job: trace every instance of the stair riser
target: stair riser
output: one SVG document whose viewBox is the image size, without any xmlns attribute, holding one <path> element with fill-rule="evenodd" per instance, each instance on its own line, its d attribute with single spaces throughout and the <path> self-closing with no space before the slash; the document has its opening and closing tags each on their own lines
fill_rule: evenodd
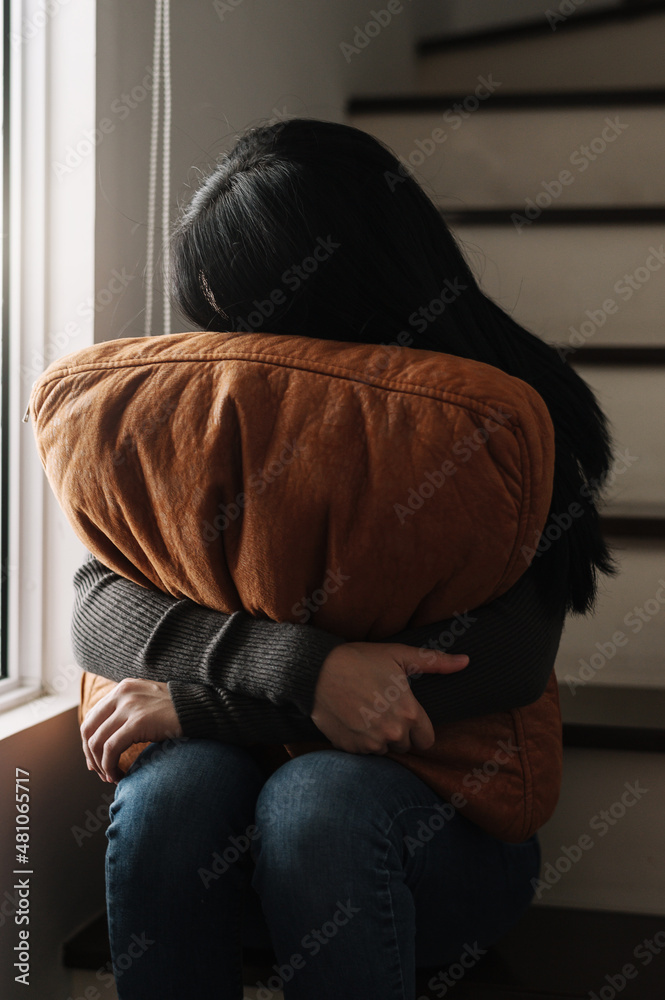
<svg viewBox="0 0 665 1000">
<path fill-rule="evenodd" d="M 610 502 L 624 505 L 643 504 L 661 504 L 665 495 L 665 439 L 664 428 L 665 368 L 636 366 L 628 368 L 583 364 L 575 368 L 594 391 L 602 408 L 610 420 L 615 441 L 616 455 L 615 474 L 606 494 Z"/>
<path fill-rule="evenodd" d="M 475 208 L 515 208 L 514 226 L 528 229 L 549 208 L 571 207 L 665 205 L 665 174 L 662 169 L 663 108 L 638 106 L 485 110 L 481 102 L 477 110 L 460 110 L 443 103 L 437 112 L 388 112 L 381 114 L 352 114 L 350 123 L 384 140 L 411 170 L 439 205 L 452 209 Z M 394 191 L 401 179 L 399 175 L 385 178 Z"/>
<path fill-rule="evenodd" d="M 564 357 L 573 360 L 576 348 L 609 345 L 665 344 L 663 317 L 665 306 L 665 233 L 662 224 L 633 226 L 550 226 L 541 221 L 518 232 L 512 225 L 481 226 L 458 224 L 452 226 L 476 277 L 488 294 L 528 329 L 549 341 L 561 343 Z"/>
<path fill-rule="evenodd" d="M 568 617 L 555 664 L 560 683 L 575 701 L 592 684 L 665 688 L 665 554 L 665 542 L 643 540 L 627 542 L 617 539 L 613 551 L 619 565 L 620 573 L 612 579 L 603 576 L 596 612 L 592 617 Z M 620 724 L 622 720 L 606 719 L 604 721 Z M 665 719 L 650 722 L 662 726 Z M 635 725 L 637 720 L 623 720 Z"/>
<path fill-rule="evenodd" d="M 468 47 L 463 46 L 422 56 L 419 61 L 417 85 L 425 93 L 458 92 L 473 93 L 478 74 L 491 70 L 502 85 L 502 92 L 527 92 L 537 90 L 570 90 L 646 86 L 665 86 L 665 64 L 662 39 L 665 34 L 665 14 L 655 14 L 636 21 L 594 26 L 580 30 L 573 25 L 555 25 L 556 31 L 549 30 L 540 36 Z"/>
<path fill-rule="evenodd" d="M 665 824 L 665 775 L 660 754 L 574 749 L 565 750 L 562 794 L 555 814 L 540 832 L 542 855 L 541 879 L 546 887 L 538 886 L 536 904 L 619 910 L 627 912 L 663 914 L 665 910 L 665 845 L 662 834 Z M 649 790 L 630 805 L 621 800 L 627 791 L 625 782 Z M 581 837 L 588 837 L 592 842 L 576 861 Z M 630 953 L 624 958 L 617 956 L 619 966 L 630 958 Z M 601 810 L 609 812 L 609 819 L 602 818 Z M 546 873 L 552 885 L 546 883 Z"/>
</svg>

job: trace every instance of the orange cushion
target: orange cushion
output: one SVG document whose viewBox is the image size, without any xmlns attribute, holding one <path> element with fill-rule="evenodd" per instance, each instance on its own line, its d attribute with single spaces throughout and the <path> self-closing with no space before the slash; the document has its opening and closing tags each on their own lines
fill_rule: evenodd
<svg viewBox="0 0 665 1000">
<path fill-rule="evenodd" d="M 275 621 L 310 622 L 353 640 L 378 640 L 483 604 L 507 591 L 528 567 L 522 547 L 534 548 L 549 512 L 554 464 L 554 433 L 545 403 L 529 385 L 488 365 L 430 351 L 278 335 L 196 332 L 149 338 L 125 338 L 99 344 L 60 358 L 34 384 L 30 402 L 40 458 L 54 492 L 80 539 L 102 562 L 130 580 L 228 613 L 240 609 Z M 395 755 L 436 787 L 446 746 L 423 755 Z M 561 723 L 554 683 L 544 697 L 556 736 Z M 559 791 L 552 773 L 544 815 Z M 484 732 L 493 739 L 499 720 L 489 716 Z M 519 796 L 524 796 L 524 760 L 518 766 Z M 479 720 L 466 720 L 459 734 L 474 732 Z M 501 712 L 502 721 L 515 732 L 515 717 Z"/>
</svg>

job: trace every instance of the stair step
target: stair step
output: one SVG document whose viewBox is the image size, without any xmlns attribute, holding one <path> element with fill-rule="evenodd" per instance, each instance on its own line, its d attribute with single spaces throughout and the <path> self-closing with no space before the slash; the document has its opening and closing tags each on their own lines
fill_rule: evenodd
<svg viewBox="0 0 665 1000">
<path fill-rule="evenodd" d="M 62 950 L 62 964 L 67 968 L 98 970 L 111 961 L 111 954 L 109 945 L 107 915 L 102 913 L 64 943 Z"/>
<path fill-rule="evenodd" d="M 665 248 L 663 244 L 665 210 L 655 219 L 653 210 L 645 210 L 640 221 L 628 220 L 627 213 L 610 213 L 615 225 L 598 220 L 599 212 L 564 212 L 549 210 L 532 225 L 516 228 L 506 212 L 496 212 L 494 221 L 474 218 L 485 213 L 446 214 L 446 219 L 482 289 L 521 324 L 545 340 L 559 344 L 564 358 L 571 361 L 586 359 L 586 348 L 598 346 L 665 345 Z M 629 363 L 625 354 L 617 363 Z M 612 363 L 610 353 L 602 362 Z M 651 355 L 643 363 L 654 363 Z"/>
<path fill-rule="evenodd" d="M 665 207 L 648 205 L 627 207 L 618 205 L 607 206 L 559 208 L 555 206 L 543 211 L 538 218 L 538 227 L 559 225 L 572 226 L 597 226 L 662 225 L 665 220 Z M 484 227 L 505 226 L 516 228 L 512 215 L 521 211 L 521 206 L 516 205 L 511 208 L 507 207 L 495 209 L 488 208 L 442 209 L 442 214 L 450 226 L 480 226 Z"/>
<path fill-rule="evenodd" d="M 468 53 L 487 44 L 499 47 L 505 42 L 524 39 L 530 43 L 537 37 L 549 37 L 553 31 L 543 8 L 538 8 L 537 17 L 528 17 L 518 20 L 488 25 L 472 11 L 473 28 L 433 33 L 417 42 L 417 51 L 420 58 L 439 52 L 453 52 L 463 49 Z M 639 23 L 645 18 L 665 10 L 665 0 L 612 0 L 603 4 L 580 6 L 566 19 L 567 35 L 590 28 L 595 33 L 599 25 L 619 22 L 623 31 L 627 30 L 626 26 L 635 21 Z"/>
<path fill-rule="evenodd" d="M 615 976 L 630 961 L 640 975 L 628 980 L 621 994 L 622 1000 L 662 1000 L 662 965 L 653 954 L 654 948 L 665 946 L 665 920 L 657 916 L 532 905 L 500 942 L 490 948 L 459 978 L 457 963 L 417 970 L 417 990 L 419 998 L 440 998 L 448 973 L 448 983 L 455 983 L 455 997 L 479 1000 L 507 1000 L 518 997 L 522 1000 L 569 1000 L 583 997 L 588 1000 L 590 990 L 601 990 L 607 983 L 606 976 Z M 110 959 L 107 922 L 104 914 L 66 944 L 63 963 L 70 968 L 100 969 Z M 272 976 L 277 958 L 272 951 L 245 949 L 245 984 L 264 982 Z M 653 941 L 651 962 L 645 963 L 650 951 L 645 942 Z"/>
<path fill-rule="evenodd" d="M 564 742 L 571 746 L 593 745 L 582 743 L 588 732 L 590 740 L 600 729 L 621 729 L 632 734 L 643 732 L 657 734 L 659 739 L 665 735 L 665 685 L 661 688 L 631 687 L 624 685 L 611 685 L 600 683 L 589 683 L 583 686 L 574 686 L 572 690 L 565 682 L 559 682 L 559 695 L 564 726 Z M 630 748 L 638 750 L 638 745 Z"/>
<path fill-rule="evenodd" d="M 665 496 L 665 391 L 665 370 L 662 366 L 662 351 L 657 353 L 661 360 L 660 365 L 642 363 L 627 365 L 605 364 L 596 361 L 599 352 L 591 351 L 583 358 L 571 357 L 576 369 L 594 392 L 602 409 L 609 418 L 615 446 L 614 477 L 605 494 L 608 504 L 619 502 L 623 504 L 659 504 Z"/>
<path fill-rule="evenodd" d="M 437 203 L 446 210 L 516 208 L 524 216 L 525 229 L 550 208 L 602 208 L 615 203 L 629 209 L 644 206 L 665 207 L 665 176 L 662 170 L 660 143 L 653 138 L 661 133 L 665 91 L 638 90 L 624 93 L 492 95 L 463 108 L 464 97 L 445 96 L 354 101 L 350 106 L 350 123 L 384 141 L 413 173 Z M 400 174 L 386 182 L 398 185 Z"/>
<path fill-rule="evenodd" d="M 559 3 L 550 5 L 550 21 L 545 4 L 537 22 L 464 36 L 427 40 L 419 46 L 417 88 L 424 92 L 460 90 L 472 95 L 480 76 L 490 70 L 501 83 L 501 92 L 520 92 L 543 89 L 569 89 L 665 85 L 662 37 L 665 30 L 665 15 L 662 2 L 634 7 L 624 5 L 611 11 L 579 11 L 562 21 L 557 19 Z"/>
<path fill-rule="evenodd" d="M 567 747 L 590 748 L 665 753 L 665 729 L 648 729 L 641 727 L 599 725 L 592 725 L 585 723 L 575 724 L 563 723 L 563 744 Z"/>
<path fill-rule="evenodd" d="M 590 997 L 590 991 L 601 991 L 608 983 L 607 976 L 616 976 L 631 959 L 638 973 L 636 978 L 628 979 L 620 995 L 623 1000 L 662 1000 L 663 970 L 656 957 L 646 966 L 641 951 L 634 955 L 635 946 L 648 956 L 644 941 L 654 939 L 665 944 L 665 921 L 659 917 L 545 906 L 531 906 L 515 927 L 455 984 L 454 996 L 460 1000 L 529 1000 L 567 1000 Z M 437 977 L 445 967 L 439 970 L 421 970 L 418 975 L 419 999 L 440 997 L 446 981 Z"/>
<path fill-rule="evenodd" d="M 665 770 L 662 751 L 568 745 L 564 747 L 563 776 L 560 796 L 554 814 L 539 831 L 542 852 L 541 878 L 546 884 L 538 887 L 535 902 L 546 906 L 577 907 L 656 915 L 665 933 L 665 845 L 662 834 L 665 817 Z M 619 963 L 629 961 L 633 948 L 640 942 L 637 936 Z M 665 949 L 659 969 L 660 981 L 665 984 Z M 587 939 L 585 947 L 595 950 L 596 940 Z M 650 993 L 645 990 L 639 1000 L 648 1000 Z M 595 727 L 585 726 L 586 732 L 593 736 Z M 613 966 L 609 963 L 605 971 L 611 972 Z M 579 853 L 573 845 L 584 848 Z"/>
<path fill-rule="evenodd" d="M 605 513 L 602 518 L 603 532 L 608 539 L 626 539 L 631 538 L 646 539 L 665 539 L 665 517 L 661 516 L 637 515 L 616 515 Z"/>
<path fill-rule="evenodd" d="M 631 86 L 621 89 L 615 88 L 580 90 L 551 89 L 514 94 L 501 94 L 499 88 L 493 94 L 480 97 L 478 110 L 488 111 L 573 110 L 608 107 L 612 110 L 638 107 L 661 106 L 664 102 L 664 87 Z M 347 101 L 347 111 L 353 115 L 374 115 L 381 118 L 397 114 L 422 114 L 434 112 L 444 113 L 455 103 L 462 102 L 470 96 L 466 93 L 456 90 L 422 94 L 390 94 L 374 96 L 357 96 Z M 489 76 L 486 81 L 491 84 Z"/>
<path fill-rule="evenodd" d="M 601 577 L 597 606 L 592 616 L 568 616 L 556 660 L 556 670 L 560 688 L 569 688 L 572 703 L 586 704 L 584 699 L 600 698 L 587 690 L 595 685 L 633 689 L 665 689 L 665 539 L 657 538 L 611 539 L 614 555 L 619 566 L 619 573 L 613 578 Z M 633 715 L 631 724 L 639 725 L 643 720 Z M 644 716 L 643 725 L 649 725 L 654 716 Z"/>
<path fill-rule="evenodd" d="M 665 345 L 638 345 L 634 346 L 618 345 L 599 346 L 583 346 L 568 356 L 570 363 L 584 366 L 589 365 L 618 368 L 649 366 L 662 366 L 665 362 Z"/>
</svg>

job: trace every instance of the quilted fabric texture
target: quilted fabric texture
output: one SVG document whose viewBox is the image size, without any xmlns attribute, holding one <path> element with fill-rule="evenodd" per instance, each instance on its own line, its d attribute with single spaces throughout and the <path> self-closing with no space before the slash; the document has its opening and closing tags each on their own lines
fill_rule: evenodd
<svg viewBox="0 0 665 1000">
<path fill-rule="evenodd" d="M 54 493 L 84 545 L 109 567 L 135 582 L 227 612 L 243 609 L 279 621 L 311 621 L 350 640 L 376 640 L 482 605 L 508 590 L 527 568 L 521 546 L 534 547 L 550 510 L 555 436 L 544 401 L 530 386 L 490 366 L 435 352 L 257 333 L 184 333 L 154 338 L 124 338 L 96 345 L 55 361 L 34 384 L 30 404 L 39 455 Z M 435 746 L 423 754 L 393 755 L 448 799 L 471 770 L 496 757 L 498 741 L 520 747 L 460 810 L 505 840 L 523 840 L 548 819 L 557 801 L 560 779 L 560 719 L 554 674 L 543 697 L 532 706 L 440 728 Z M 83 675 L 81 716 L 114 682 Z M 274 762 L 321 745 L 299 744 L 284 748 Z M 141 744 L 120 759 L 127 767 Z"/>
</svg>

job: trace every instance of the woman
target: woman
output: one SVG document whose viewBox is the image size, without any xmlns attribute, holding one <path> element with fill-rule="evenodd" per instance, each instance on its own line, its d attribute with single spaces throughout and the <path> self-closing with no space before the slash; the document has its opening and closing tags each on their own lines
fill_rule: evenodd
<svg viewBox="0 0 665 1000">
<path fill-rule="evenodd" d="M 384 753 L 431 746 L 432 725 L 531 703 L 541 695 L 552 669 L 566 612 L 582 614 L 593 608 L 598 574 L 614 570 L 600 531 L 596 499 L 609 470 L 610 448 L 605 419 L 588 387 L 553 349 L 522 328 L 482 293 L 438 210 L 388 149 L 364 132 L 343 125 L 296 118 L 247 131 L 202 183 L 179 221 L 172 244 L 173 299 L 192 326 L 211 331 L 255 330 L 435 350 L 491 364 L 533 385 L 547 404 L 557 436 L 551 518 L 577 503 L 583 511 L 556 542 L 540 548 L 521 580 L 503 598 L 475 611 L 461 633 L 453 620 L 402 633 L 386 643 L 349 643 L 314 626 L 260 621 L 243 612 L 226 615 L 147 590 L 121 578 L 90 557 L 75 576 L 74 648 L 81 667 L 123 682 L 90 711 L 81 728 L 89 766 L 118 786 L 110 811 L 106 868 L 110 937 L 118 989 L 123 1000 L 198 996 L 241 998 L 241 940 L 275 947 L 275 975 L 259 986 L 259 998 L 283 988 L 287 998 L 369 997 L 412 998 L 417 965 L 472 964 L 517 921 L 531 900 L 541 858 L 537 834 L 522 844 L 504 844 L 458 814 L 441 822 L 445 803 L 417 777 Z M 266 778 L 261 745 L 328 738 L 333 748 L 292 759 Z M 367 725 L 362 712 L 399 672 L 415 669 L 425 675 L 403 685 L 401 695 Z M 152 741 L 123 778 L 117 758 L 133 741 Z M 442 649 L 425 668 L 415 649 L 431 635 Z"/>
</svg>

